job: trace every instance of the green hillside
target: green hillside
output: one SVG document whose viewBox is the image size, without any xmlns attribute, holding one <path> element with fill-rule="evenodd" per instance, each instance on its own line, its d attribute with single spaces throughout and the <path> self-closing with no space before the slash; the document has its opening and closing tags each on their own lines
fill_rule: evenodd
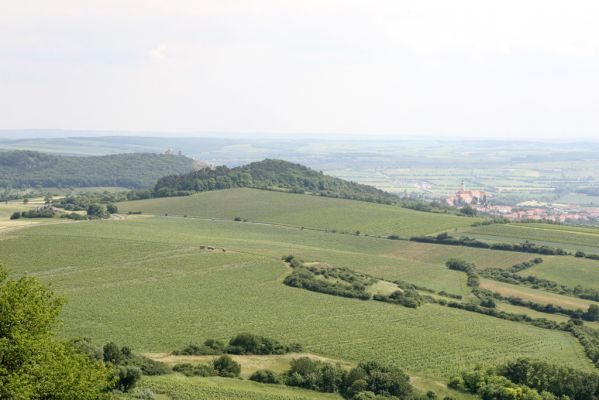
<svg viewBox="0 0 599 400">
<path fill-rule="evenodd" d="M 28 151 L 0 151 L 0 187 L 22 188 L 41 187 L 107 187 L 114 186 L 130 188 L 151 188 L 159 178 L 171 174 L 188 172 L 194 170 L 194 161 L 186 157 L 162 154 L 146 154 L 136 153 L 100 156 L 82 157 L 64 156 Z"/>
<path fill-rule="evenodd" d="M 353 233 L 357 231 L 371 235 L 389 235 L 394 234 L 406 237 L 439 232 L 469 226 L 479 219 L 445 214 L 439 214 L 416 211 L 396 206 L 296 194 L 241 188 L 206 192 L 184 197 L 160 198 L 119 203 L 120 212 L 139 211 L 148 214 L 179 216 L 191 216 L 205 218 L 217 218 L 231 220 L 237 217 L 254 221 L 293 225 L 299 227 L 313 228 L 342 231 Z"/>
<path fill-rule="evenodd" d="M 265 159 L 265 160 L 230 169 L 225 166 L 220 166 L 213 169 L 203 169 L 186 174 L 165 176 L 158 181 L 155 187 L 155 194 L 161 197 L 175 195 L 179 193 L 199 192 L 222 189 L 246 187 L 302 193 L 307 192 L 329 197 L 335 197 L 391 204 L 399 202 L 399 198 L 394 195 L 372 187 L 332 177 L 304 166 L 280 160 Z"/>
</svg>

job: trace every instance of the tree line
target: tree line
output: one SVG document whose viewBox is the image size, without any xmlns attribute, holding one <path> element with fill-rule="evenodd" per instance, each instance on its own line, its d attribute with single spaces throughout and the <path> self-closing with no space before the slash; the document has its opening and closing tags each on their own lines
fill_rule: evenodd
<svg viewBox="0 0 599 400">
<path fill-rule="evenodd" d="M 63 188 L 102 187 L 151 188 L 158 179 L 166 175 L 185 173 L 194 170 L 194 161 L 187 157 L 163 154 L 135 153 L 100 156 L 77 157 L 48 154 L 32 151 L 0 151 L 0 187 L 20 188 L 44 188 L 52 187 Z"/>
</svg>

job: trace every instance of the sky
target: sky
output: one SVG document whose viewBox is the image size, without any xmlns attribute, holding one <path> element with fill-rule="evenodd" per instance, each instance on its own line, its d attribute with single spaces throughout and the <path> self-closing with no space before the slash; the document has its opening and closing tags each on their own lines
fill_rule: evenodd
<svg viewBox="0 0 599 400">
<path fill-rule="evenodd" d="M 102 131 L 167 132 L 180 136 L 203 132 L 380 136 L 418 136 L 491 138 L 599 138 L 599 1 L 509 0 L 498 1 L 476 0 L 293 0 L 163 0 L 0 0 L 0 130 L 41 128 Z"/>
</svg>

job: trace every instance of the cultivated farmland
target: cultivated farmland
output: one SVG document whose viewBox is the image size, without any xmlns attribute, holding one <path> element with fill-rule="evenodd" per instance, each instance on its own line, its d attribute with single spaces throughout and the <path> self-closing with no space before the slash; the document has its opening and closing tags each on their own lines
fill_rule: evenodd
<svg viewBox="0 0 599 400">
<path fill-rule="evenodd" d="M 236 217 L 244 218 L 254 221 L 291 225 L 301 227 L 343 231 L 353 233 L 357 231 L 368 234 L 385 236 L 395 234 L 406 237 L 445 231 L 470 225 L 478 219 L 451 215 L 426 213 L 393 206 L 339 199 L 250 189 L 245 188 L 206 192 L 180 198 L 163 198 L 120 203 L 121 212 L 140 211 L 150 214 L 163 215 L 192 216 L 206 218 L 215 218 L 231 220 Z"/>
<path fill-rule="evenodd" d="M 110 340 L 130 345 L 138 352 L 167 352 L 189 343 L 211 337 L 225 339 L 240 331 L 254 332 L 286 342 L 300 342 L 312 353 L 354 362 L 366 359 L 377 359 L 394 363 L 419 376 L 442 377 L 477 362 L 493 363 L 519 356 L 530 356 L 548 359 L 588 370 L 590 365 L 577 341 L 569 333 L 543 329 L 431 304 L 414 310 L 390 304 L 341 298 L 288 287 L 280 283 L 288 270 L 280 261 L 280 255 L 292 253 L 303 257 L 363 269 L 369 256 L 384 258 L 397 245 L 397 241 L 225 221 L 209 221 L 179 218 L 151 218 L 136 220 L 87 222 L 38 227 L 12 233 L 10 240 L 0 241 L 0 253 L 5 264 L 15 273 L 30 272 L 53 284 L 54 288 L 70 300 L 65 309 L 62 336 L 89 336 L 98 344 Z M 228 251 L 200 251 L 200 246 L 208 244 Z"/>
</svg>

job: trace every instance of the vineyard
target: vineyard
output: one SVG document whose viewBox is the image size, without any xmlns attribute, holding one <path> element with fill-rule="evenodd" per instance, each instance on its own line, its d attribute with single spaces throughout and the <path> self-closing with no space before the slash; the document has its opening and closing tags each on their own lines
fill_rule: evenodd
<svg viewBox="0 0 599 400">
<path fill-rule="evenodd" d="M 465 273 L 448 269 L 444 262 L 455 257 L 475 264 L 480 269 L 509 267 L 533 259 L 533 254 L 421 243 L 340 232 L 341 226 L 351 229 L 363 228 L 367 214 L 379 222 L 369 225 L 374 231 L 435 232 L 451 223 L 473 222 L 465 217 L 424 214 L 428 218 L 440 218 L 439 224 L 428 226 L 419 212 L 375 204 L 280 193 L 265 192 L 273 206 L 257 206 L 265 198 L 263 192 L 242 189 L 230 191 L 244 205 L 238 213 L 249 221 L 234 221 L 235 209 L 202 199 L 225 192 L 205 193 L 184 198 L 159 199 L 121 204 L 123 214 L 119 219 L 53 224 L 6 231 L 0 239 L 0 258 L 14 275 L 28 273 L 52 284 L 55 291 L 68 299 L 59 336 L 64 338 L 89 337 L 97 345 L 111 341 L 130 346 L 139 353 L 166 353 L 209 338 L 226 339 L 239 332 L 250 332 L 288 343 L 302 343 L 305 352 L 353 364 L 368 359 L 396 364 L 410 374 L 424 393 L 431 388 L 441 393 L 448 376 L 477 364 L 491 365 L 519 357 L 537 358 L 588 371 L 594 369 L 577 339 L 569 332 L 488 316 L 458 308 L 427 303 L 415 309 L 382 302 L 338 297 L 291 287 L 282 284 L 290 270 L 280 257 L 291 254 L 302 260 L 345 268 L 388 281 L 400 280 L 461 297 L 464 303 L 476 301 Z M 282 387 L 218 378 L 185 378 L 176 374 L 163 377 L 144 377 L 140 388 L 146 387 L 169 398 L 334 399 L 338 397 Z M 544 262 L 518 273 L 544 276 L 569 284 L 593 285 L 599 278 L 599 261 L 563 256 L 544 256 Z M 568 308 L 586 308 L 594 302 L 483 278 L 481 288 L 544 304 L 551 303 Z M 501 302 L 497 310 L 565 323 L 569 320 L 562 314 L 548 314 Z M 309 221 L 311 213 L 321 212 L 324 218 L 314 218 L 315 230 L 295 224 Z M 391 282 L 378 282 L 376 290 L 395 290 Z M 145 203 L 144 214 L 128 216 L 126 210 L 135 210 Z M 176 207 L 187 207 L 184 216 L 172 215 Z M 353 207 L 364 208 L 363 214 L 349 212 Z M 332 215 L 344 215 L 337 226 Z M 459 393 L 448 391 L 448 395 L 464 399 Z M 597 327 L 597 322 L 588 322 L 588 327 Z M 373 228 L 380 223 L 387 228 Z"/>
<path fill-rule="evenodd" d="M 125 202 L 120 205 L 122 212 L 141 211 L 146 214 L 186 216 L 209 218 L 217 218 L 231 220 L 237 217 L 254 221 L 291 225 L 301 227 L 334 230 L 352 233 L 359 231 L 365 234 L 386 236 L 394 234 L 404 237 L 437 232 L 471 225 L 478 219 L 442 214 L 426 213 L 393 206 L 322 197 L 248 189 L 230 189 L 226 190 L 206 192 L 190 196 L 175 198 L 163 198 Z"/>
<path fill-rule="evenodd" d="M 565 332 L 551 331 L 435 305 L 426 305 L 416 310 L 386 304 L 339 298 L 287 287 L 280 283 L 287 272 L 279 257 L 290 252 L 305 258 L 363 270 L 372 261 L 390 260 L 400 265 L 402 261 L 384 256 L 396 246 L 396 241 L 224 221 L 207 221 L 178 218 L 151 218 L 125 221 L 99 221 L 38 227 L 20 231 L 9 240 L 0 241 L 0 249 L 6 265 L 16 273 L 29 272 L 51 282 L 56 290 L 70 299 L 65 309 L 62 334 L 66 337 L 88 336 L 100 343 L 110 340 L 129 345 L 139 351 L 153 352 L 170 351 L 202 337 L 226 338 L 239 331 L 248 331 L 290 342 L 300 342 L 312 353 L 352 361 L 379 359 L 396 363 L 412 373 L 427 376 L 445 376 L 475 362 L 487 362 L 519 356 L 532 356 L 561 361 L 567 365 L 588 369 L 590 365 L 577 342 Z M 435 269 L 419 272 L 430 281 L 435 281 L 437 271 L 444 267 L 440 265 Z M 204 251 L 199 248 L 206 243 L 226 251 Z M 464 279 L 458 272 L 450 271 L 457 281 Z M 443 276 L 436 281 L 442 288 Z M 38 249 L 32 255 L 30 248 Z"/>
</svg>

